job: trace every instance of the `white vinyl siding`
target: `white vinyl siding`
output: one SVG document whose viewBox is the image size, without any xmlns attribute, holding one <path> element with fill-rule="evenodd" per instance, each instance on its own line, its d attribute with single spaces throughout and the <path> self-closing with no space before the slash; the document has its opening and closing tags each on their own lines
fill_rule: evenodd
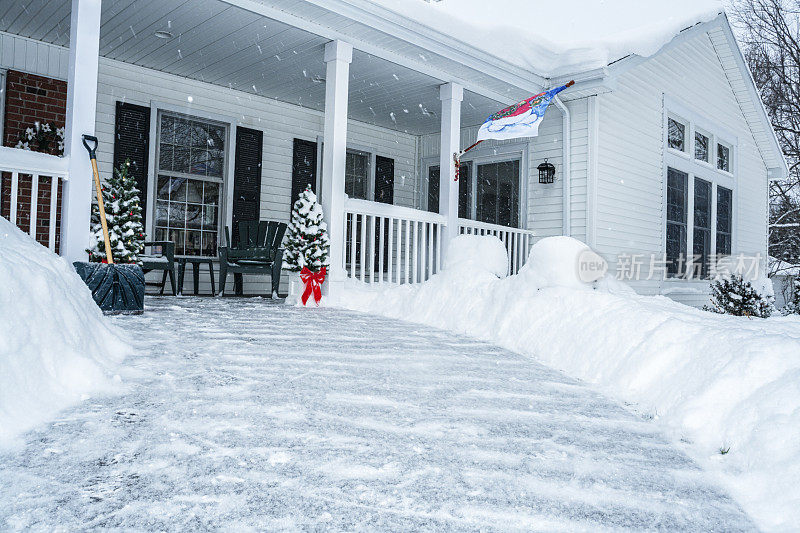
<svg viewBox="0 0 800 533">
<path fill-rule="evenodd" d="M 714 47 L 707 33 L 699 33 L 696 37 L 680 42 L 620 75 L 613 92 L 597 96 L 600 105 L 598 181 L 596 221 L 596 244 L 599 252 L 611 261 L 612 272 L 616 267 L 614 261 L 619 254 L 664 255 L 666 234 L 666 162 L 668 122 L 672 111 L 664 106 L 664 95 L 709 118 L 736 137 L 737 145 L 731 155 L 732 174 L 722 186 L 733 190 L 733 253 L 766 254 L 767 169 Z M 707 301 L 708 281 L 663 281 L 659 279 L 632 283 L 639 292 L 653 294 L 663 293 L 690 305 L 701 305 Z M 717 174 L 715 160 L 707 165 L 709 174 Z M 693 147 L 686 146 L 685 157 L 694 156 Z"/>
</svg>

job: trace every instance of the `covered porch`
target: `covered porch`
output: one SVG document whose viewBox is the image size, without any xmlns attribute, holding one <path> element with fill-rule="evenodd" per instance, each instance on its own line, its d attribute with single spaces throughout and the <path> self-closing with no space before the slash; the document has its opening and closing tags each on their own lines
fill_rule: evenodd
<svg viewBox="0 0 800 533">
<path fill-rule="evenodd" d="M 85 260 L 92 195 L 89 163 L 80 141 L 81 134 L 95 134 L 100 139 L 99 164 L 103 176 L 127 158 L 133 160 L 143 197 L 148 238 L 174 241 L 177 255 L 214 257 L 225 228 L 240 220 L 265 219 L 288 221 L 292 203 L 301 189 L 310 184 L 321 198 L 331 238 L 331 287 L 350 276 L 367 282 L 418 283 L 440 270 L 449 239 L 460 233 L 490 233 L 506 242 L 512 273 L 523 264 L 535 233 L 528 224 L 534 144 L 493 143 L 467 162 L 457 183 L 452 154 L 473 141 L 476 127 L 490 114 L 542 87 L 510 72 L 502 75 L 480 63 L 407 41 L 389 42 L 353 29 L 304 3 L 289 10 L 246 1 L 199 0 L 133 3 L 121 1 L 62 0 L 7 7 L 0 17 L 5 67 L 31 72 L 52 71 L 53 77 L 67 80 L 65 153 L 60 157 L 2 147 L 3 214 L 71 261 Z M 246 291 L 261 292 L 256 278 Z M 210 280 L 201 278 L 201 289 L 210 290 Z"/>
</svg>

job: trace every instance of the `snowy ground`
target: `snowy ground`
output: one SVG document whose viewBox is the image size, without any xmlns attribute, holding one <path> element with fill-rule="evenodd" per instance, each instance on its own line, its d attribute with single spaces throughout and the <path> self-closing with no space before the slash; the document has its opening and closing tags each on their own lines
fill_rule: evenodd
<svg viewBox="0 0 800 533">
<path fill-rule="evenodd" d="M 257 299 L 149 298 L 146 315 L 114 319 L 134 336 L 137 350 L 120 372 L 128 390 L 120 396 L 91 399 L 65 412 L 53 423 L 26 434 L 24 449 L 0 456 L 0 530 L 112 527 L 154 530 L 245 529 L 426 530 L 491 529 L 598 530 L 603 529 L 733 531 L 754 529 L 748 518 L 687 456 L 666 441 L 654 426 L 579 382 L 504 349 L 422 326 L 335 309 L 300 309 Z"/>
</svg>

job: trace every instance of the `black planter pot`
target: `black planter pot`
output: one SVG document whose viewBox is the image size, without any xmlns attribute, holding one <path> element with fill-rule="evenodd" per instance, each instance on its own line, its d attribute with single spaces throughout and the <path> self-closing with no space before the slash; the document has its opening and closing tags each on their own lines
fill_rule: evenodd
<svg viewBox="0 0 800 533">
<path fill-rule="evenodd" d="M 77 272 L 91 290 L 94 300 L 105 314 L 143 314 L 145 286 L 144 274 L 140 266 L 133 264 L 114 264 L 79 262 L 72 263 Z"/>
</svg>

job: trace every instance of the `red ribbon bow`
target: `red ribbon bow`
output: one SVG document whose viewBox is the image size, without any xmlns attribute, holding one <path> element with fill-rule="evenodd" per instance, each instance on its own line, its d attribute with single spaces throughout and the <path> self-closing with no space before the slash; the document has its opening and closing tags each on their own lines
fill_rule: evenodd
<svg viewBox="0 0 800 533">
<path fill-rule="evenodd" d="M 313 292 L 315 302 L 318 306 L 322 296 L 321 286 L 325 279 L 326 275 L 326 268 L 322 267 L 320 271 L 316 272 L 312 272 L 306 267 L 304 267 L 300 275 L 301 279 L 305 285 L 305 289 L 301 299 L 304 306 L 305 305 Z"/>
</svg>

